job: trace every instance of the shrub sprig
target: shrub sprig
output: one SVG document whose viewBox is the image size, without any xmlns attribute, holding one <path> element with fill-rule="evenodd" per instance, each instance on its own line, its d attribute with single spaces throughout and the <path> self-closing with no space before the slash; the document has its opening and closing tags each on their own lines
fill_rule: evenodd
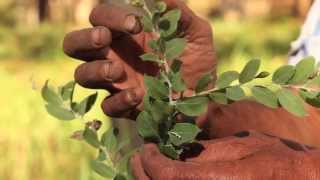
<svg viewBox="0 0 320 180">
<path fill-rule="evenodd" d="M 295 115 L 301 117 L 308 115 L 303 107 L 305 102 L 315 107 L 320 107 L 320 95 L 319 91 L 320 81 L 319 71 L 316 69 L 315 58 L 308 57 L 300 61 L 296 66 L 286 65 L 279 68 L 273 73 L 265 71 L 260 71 L 261 61 L 255 58 L 247 63 L 241 72 L 229 71 L 222 73 L 215 82 L 213 74 L 209 72 L 199 79 L 192 96 L 186 97 L 182 96 L 188 88 L 183 79 L 181 69 L 183 62 L 179 59 L 187 45 L 187 41 L 177 32 L 181 13 L 179 9 L 167 10 L 166 4 L 160 1 L 146 0 L 146 3 L 139 0 L 133 0 L 131 3 L 145 12 L 141 19 L 145 33 L 154 33 L 156 38 L 148 43 L 152 51 L 140 56 L 141 60 L 152 62 L 159 67 L 159 73 L 155 76 L 144 75 L 144 81 L 146 92 L 143 103 L 145 107 L 136 120 L 138 134 L 146 141 L 156 143 L 162 153 L 170 158 L 178 160 L 183 152 L 187 151 L 194 142 L 201 131 L 196 125 L 194 118 L 206 112 L 208 103 L 214 103 L 226 105 L 246 99 L 253 100 L 270 108 L 283 108 Z M 95 120 L 86 123 L 83 130 L 76 131 L 72 137 L 78 139 L 82 139 L 98 150 L 98 157 L 92 163 L 92 169 L 103 177 L 117 179 L 132 179 L 128 167 L 128 160 L 134 151 L 126 154 L 121 154 L 124 143 L 117 140 L 118 129 L 110 128 L 99 137 L 98 132 L 102 122 Z M 92 94 L 80 102 L 74 102 L 73 98 L 74 94 L 75 83 L 71 82 L 54 90 L 47 82 L 42 90 L 42 96 L 46 103 L 46 108 L 49 114 L 61 120 L 71 120 L 84 117 L 90 110 L 96 101 L 97 93 Z M 256 79 L 266 79 L 270 83 L 258 83 Z M 173 96 L 177 94 L 181 96 Z"/>
</svg>

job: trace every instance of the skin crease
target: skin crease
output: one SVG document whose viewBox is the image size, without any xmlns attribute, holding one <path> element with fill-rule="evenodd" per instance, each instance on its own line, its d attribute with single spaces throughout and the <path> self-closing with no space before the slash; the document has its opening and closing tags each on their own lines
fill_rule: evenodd
<svg viewBox="0 0 320 180">
<path fill-rule="evenodd" d="M 187 158 L 185 162 L 171 160 L 163 156 L 153 144 L 146 144 L 142 152 L 134 156 L 131 161 L 133 173 L 137 179 L 191 179 L 256 180 L 273 179 L 277 180 L 288 179 L 294 180 L 315 179 L 320 179 L 320 152 L 292 142 L 277 137 L 294 140 L 301 143 L 320 147 L 320 120 L 319 111 L 306 105 L 309 116 L 302 119 L 295 117 L 282 109 L 274 110 L 265 107 L 254 102 L 243 101 L 226 106 L 210 104 L 207 113 L 198 118 L 198 125 L 212 138 L 220 138 L 214 140 L 202 141 L 203 151 Z M 109 116 L 134 118 L 142 108 L 141 103 L 144 92 L 143 81 L 143 74 L 154 75 L 158 70 L 153 64 L 143 62 L 138 58 L 142 54 L 150 51 L 147 45 L 148 40 L 154 37 L 153 34 L 141 33 L 141 26 L 138 20 L 136 11 L 132 8 L 110 4 L 101 4 L 94 8 L 90 16 L 90 22 L 94 27 L 76 31 L 67 34 L 64 40 L 64 52 L 74 58 L 86 61 L 75 70 L 75 79 L 82 87 L 107 90 L 113 94 L 102 102 L 102 109 Z M 203 74 L 210 72 L 216 68 L 217 62 L 213 46 L 212 32 L 209 23 L 196 16 L 181 0 L 164 0 L 170 8 L 178 8 L 183 12 L 179 28 L 187 40 L 187 47 L 181 58 L 183 62 L 183 77 L 188 86 L 188 93 L 192 92 L 196 82 Z M 255 130 L 234 136 L 232 134 L 247 130 Z"/>
</svg>

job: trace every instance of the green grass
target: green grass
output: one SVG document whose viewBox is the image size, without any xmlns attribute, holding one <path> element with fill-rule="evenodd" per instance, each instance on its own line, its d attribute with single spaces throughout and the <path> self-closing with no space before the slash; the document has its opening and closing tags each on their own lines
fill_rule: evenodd
<svg viewBox="0 0 320 180">
<path fill-rule="evenodd" d="M 61 122 L 49 116 L 44 109 L 44 104 L 40 96 L 40 88 L 47 78 L 52 79 L 53 83 L 59 85 L 72 79 L 74 68 L 80 63 L 71 60 L 62 55 L 60 44 L 54 43 L 48 46 L 42 47 L 47 38 L 43 38 L 39 41 L 28 42 L 38 38 L 38 34 L 23 34 L 27 37 L 25 43 L 37 48 L 44 49 L 44 53 L 40 56 L 36 51 L 32 53 L 28 48 L 23 49 L 23 54 L 17 53 L 24 46 L 18 46 L 16 33 L 6 37 L 4 32 L 9 30 L 0 30 L 0 76 L 1 90 L 0 97 L 2 105 L 0 109 L 0 180 L 76 180 L 83 180 L 100 179 L 88 168 L 88 161 L 96 155 L 93 149 L 83 143 L 72 140 L 69 137 L 72 132 L 83 127 L 83 122 L 79 121 L 69 122 Z M 286 54 L 289 48 L 289 43 L 296 37 L 299 24 L 291 20 L 272 22 L 264 21 L 226 22 L 217 19 L 214 23 L 215 41 L 219 59 L 219 72 L 232 69 L 239 70 L 251 58 L 258 57 L 263 59 L 263 69 L 272 70 L 286 61 Z M 43 36 L 49 36 L 53 42 L 61 42 L 64 33 L 54 31 L 52 36 L 48 26 Z M 88 117 L 108 120 L 101 112 L 98 104 Z M 93 91 L 78 88 L 78 93 L 83 96 Z M 106 95 L 100 90 L 99 101 Z M 47 61 L 39 61 L 37 57 L 45 58 Z M 26 60 L 11 60 L 14 59 L 21 59 L 22 55 Z M 24 54 L 30 53 L 30 57 Z M 49 59 L 61 59 L 51 61 Z"/>
</svg>

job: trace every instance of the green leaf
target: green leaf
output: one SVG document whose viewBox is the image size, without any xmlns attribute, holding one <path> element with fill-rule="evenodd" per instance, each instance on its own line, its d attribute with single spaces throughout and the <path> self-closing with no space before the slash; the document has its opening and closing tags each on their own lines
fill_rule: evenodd
<svg viewBox="0 0 320 180">
<path fill-rule="evenodd" d="M 175 38 L 177 39 L 173 39 L 167 42 L 166 43 L 166 47 L 165 56 L 168 60 L 172 60 L 178 58 L 183 52 L 187 44 L 186 40 L 182 38 Z"/>
<path fill-rule="evenodd" d="M 159 123 L 164 121 L 168 119 L 168 117 L 170 114 L 172 110 L 168 103 L 158 100 L 156 100 L 152 102 L 149 108 L 149 112 L 152 116 L 152 118 L 155 122 Z"/>
<path fill-rule="evenodd" d="M 234 87 L 227 88 L 226 91 L 226 96 L 230 99 L 236 101 L 237 101 L 241 100 L 245 98 L 245 93 L 241 87 L 237 86 L 232 86 Z"/>
<path fill-rule="evenodd" d="M 181 71 L 182 62 L 179 60 L 175 59 L 172 63 L 170 69 L 171 67 L 171 71 L 174 73 L 177 73 Z"/>
<path fill-rule="evenodd" d="M 125 176 L 121 174 L 117 174 L 114 178 L 113 180 L 127 180 Z"/>
<path fill-rule="evenodd" d="M 228 103 L 228 98 L 227 98 L 225 93 L 217 92 L 212 92 L 214 93 L 210 93 L 209 96 L 211 100 L 215 102 L 220 104 L 227 105 Z"/>
<path fill-rule="evenodd" d="M 157 2 L 156 5 L 156 9 L 157 13 L 162 13 L 166 11 L 167 7 L 166 3 L 162 2 Z"/>
<path fill-rule="evenodd" d="M 303 101 L 292 93 L 291 91 L 284 89 L 283 89 L 279 91 L 277 97 L 278 95 L 278 99 L 283 108 L 287 110 L 289 112 L 297 116 L 302 117 L 306 115 L 306 112 L 304 108 Z"/>
<path fill-rule="evenodd" d="M 152 50 L 156 52 L 159 51 L 160 47 L 159 48 L 158 41 L 156 40 L 150 40 L 149 42 L 148 40 L 148 45 Z"/>
<path fill-rule="evenodd" d="M 144 61 L 149 61 L 154 62 L 161 63 L 158 56 L 152 53 L 149 53 L 145 54 L 139 57 Z"/>
<path fill-rule="evenodd" d="M 74 91 L 76 83 L 73 81 L 70 82 L 65 85 L 61 87 L 61 93 L 62 99 L 66 101 L 66 100 L 70 100 L 71 103 L 72 100 Z"/>
<path fill-rule="evenodd" d="M 91 162 L 91 167 L 95 172 L 101 176 L 106 178 L 110 178 L 110 179 L 114 177 L 115 177 L 116 173 L 112 168 L 101 162 L 95 160 Z"/>
<path fill-rule="evenodd" d="M 209 74 L 205 74 L 197 83 L 195 90 L 196 93 L 202 92 L 202 91 L 206 90 L 206 87 L 207 89 L 209 85 L 212 81 L 213 80 L 212 73 L 207 73 Z"/>
<path fill-rule="evenodd" d="M 309 91 L 308 91 L 304 89 L 300 89 L 299 93 L 301 98 L 307 103 L 312 106 L 315 107 L 319 108 L 320 106 L 320 98 L 317 96 L 319 96 L 319 92 Z"/>
<path fill-rule="evenodd" d="M 170 144 L 171 145 L 160 145 L 159 150 L 160 148 L 161 153 L 164 154 L 169 157 L 175 160 L 178 160 L 180 156 L 180 155 L 182 152 L 182 150 L 176 150 L 174 146 Z"/>
<path fill-rule="evenodd" d="M 48 113 L 54 117 L 61 120 L 67 120 L 65 121 L 74 120 L 76 118 L 74 113 L 68 109 L 66 109 L 62 107 L 56 105 L 50 104 L 48 104 L 45 106 Z"/>
<path fill-rule="evenodd" d="M 275 108 L 279 107 L 278 103 L 278 99 L 275 93 L 268 89 L 268 88 L 260 86 L 255 86 L 251 88 L 252 94 L 256 101 L 266 106 L 271 108 Z"/>
<path fill-rule="evenodd" d="M 317 98 L 311 99 L 309 98 L 305 100 L 305 102 L 314 107 L 319 108 L 320 108 L 320 98 L 319 97 Z"/>
<path fill-rule="evenodd" d="M 264 71 L 260 73 L 255 77 L 259 79 L 265 78 L 271 75 L 270 74 L 270 73 L 266 71 Z"/>
<path fill-rule="evenodd" d="M 83 133 L 83 137 L 87 143 L 91 145 L 96 148 L 99 148 L 100 144 L 100 143 L 98 139 L 97 132 L 88 127 L 86 127 Z"/>
<path fill-rule="evenodd" d="M 177 123 L 174 127 L 173 129 L 168 132 L 169 136 L 169 139 L 171 143 L 177 146 L 179 146 L 186 143 L 190 143 L 194 141 L 196 137 L 201 131 L 196 125 L 188 123 Z"/>
<path fill-rule="evenodd" d="M 57 105 L 61 105 L 63 103 L 62 98 L 57 94 L 59 93 L 56 93 L 52 87 L 49 87 L 49 81 L 46 81 L 45 85 L 43 87 L 41 92 L 42 96 L 42 97 L 48 104 Z"/>
<path fill-rule="evenodd" d="M 310 99 L 316 98 L 319 94 L 319 92 L 309 91 L 308 91 L 304 89 L 300 89 L 299 93 L 302 98 L 305 99 L 312 98 Z"/>
<path fill-rule="evenodd" d="M 91 95 L 90 95 L 83 100 L 78 104 L 76 106 L 75 110 L 79 115 L 83 116 L 88 112 L 91 110 L 97 99 L 98 94 L 97 92 L 95 93 Z"/>
<path fill-rule="evenodd" d="M 181 11 L 177 9 L 174 9 L 169 11 L 162 16 L 159 23 L 160 31 L 161 36 L 166 38 L 174 34 L 176 31 L 178 27 L 178 23 L 180 19 L 181 15 Z"/>
<path fill-rule="evenodd" d="M 148 16 L 143 16 L 141 20 L 143 27 L 143 31 L 146 32 L 152 32 L 153 30 L 153 24 L 151 18 Z"/>
<path fill-rule="evenodd" d="M 317 76 L 307 82 L 306 85 L 307 86 L 320 86 L 320 76 Z"/>
<path fill-rule="evenodd" d="M 108 157 L 107 156 L 105 152 L 101 150 L 99 150 L 98 157 L 95 159 L 98 161 L 103 161 L 107 160 Z"/>
<path fill-rule="evenodd" d="M 115 129 L 111 127 L 112 128 L 110 128 L 105 132 L 103 134 L 101 138 L 101 144 L 105 147 L 107 151 L 111 153 L 115 153 L 117 149 L 117 138 L 115 134 Z"/>
<path fill-rule="evenodd" d="M 312 57 L 307 57 L 299 62 L 296 66 L 296 70 L 294 75 L 292 79 L 291 79 L 289 83 L 292 84 L 298 84 L 305 83 L 312 74 L 314 74 L 315 68 L 315 59 Z"/>
<path fill-rule="evenodd" d="M 243 84 L 251 81 L 255 78 L 259 70 L 261 63 L 261 61 L 257 59 L 253 60 L 252 60 L 248 62 L 240 74 L 239 78 L 239 82 Z"/>
<path fill-rule="evenodd" d="M 182 77 L 181 72 L 176 72 L 178 73 L 171 73 L 169 77 L 170 81 L 171 81 L 173 90 L 176 92 L 181 92 L 185 90 L 186 90 L 187 87 Z"/>
<path fill-rule="evenodd" d="M 124 155 L 122 157 L 116 165 L 116 170 L 117 168 L 118 172 L 123 172 L 121 173 L 128 172 L 129 168 L 130 168 L 129 165 L 130 158 L 131 158 L 133 154 L 137 152 L 137 149 L 134 149 L 130 151 Z"/>
<path fill-rule="evenodd" d="M 137 118 L 137 126 L 139 134 L 139 135 L 145 139 L 156 140 L 160 139 L 159 138 L 158 132 L 157 125 L 153 120 L 151 115 L 148 112 L 144 111 L 142 112 L 141 112 Z"/>
<path fill-rule="evenodd" d="M 144 81 L 146 86 L 147 92 L 151 97 L 156 98 L 167 98 L 167 97 L 169 93 L 168 87 L 162 82 L 158 79 L 154 77 L 146 75 L 144 77 Z"/>
<path fill-rule="evenodd" d="M 181 101 L 177 103 L 177 109 L 184 114 L 188 116 L 198 116 L 205 112 L 207 109 L 208 102 L 208 98 L 206 97 L 194 97 L 196 98 L 191 98 L 184 100 Z"/>
<path fill-rule="evenodd" d="M 235 71 L 228 71 L 223 73 L 218 77 L 218 78 L 215 84 L 215 85 L 217 88 L 222 89 L 227 87 L 231 85 L 231 83 L 239 78 L 239 73 Z"/>
<path fill-rule="evenodd" d="M 273 75 L 272 81 L 276 84 L 287 84 L 294 75 L 295 73 L 295 67 L 291 65 L 286 65 L 284 66 L 283 66 L 277 69 Z"/>
</svg>

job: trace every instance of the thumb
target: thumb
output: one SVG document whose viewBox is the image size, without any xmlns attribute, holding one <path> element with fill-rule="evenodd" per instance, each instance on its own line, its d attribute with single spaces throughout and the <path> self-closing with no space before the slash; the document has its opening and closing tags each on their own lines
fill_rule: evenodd
<svg viewBox="0 0 320 180">
<path fill-rule="evenodd" d="M 202 30 L 203 30 L 204 27 L 209 27 L 209 24 L 204 20 L 196 15 L 187 5 L 184 1 L 180 0 L 162 0 L 167 4 L 169 10 L 170 9 L 179 9 L 181 12 L 180 26 L 179 28 L 183 30 L 184 33 L 186 33 L 186 36 L 193 36 L 198 32 Z M 211 26 L 209 29 L 211 30 Z"/>
<path fill-rule="evenodd" d="M 173 179 L 168 177 L 173 176 L 176 171 L 175 170 L 175 164 L 173 160 L 169 159 L 162 154 L 160 152 L 158 148 L 155 144 L 147 144 L 143 146 L 143 151 L 141 155 L 141 163 L 147 175 L 152 178 L 154 177 L 157 179 Z"/>
</svg>

